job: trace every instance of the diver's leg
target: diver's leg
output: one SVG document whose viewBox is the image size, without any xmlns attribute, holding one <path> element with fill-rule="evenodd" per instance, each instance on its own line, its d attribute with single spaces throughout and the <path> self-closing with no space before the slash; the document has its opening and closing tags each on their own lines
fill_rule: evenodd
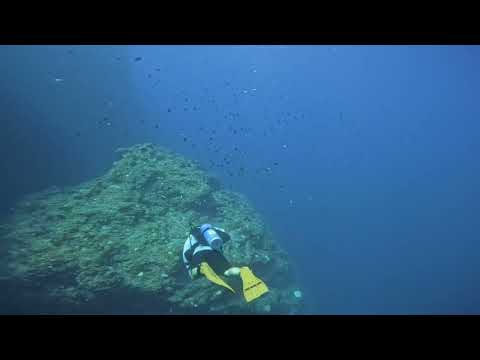
<svg viewBox="0 0 480 360">
<path fill-rule="evenodd" d="M 205 260 L 212 268 L 217 274 L 222 274 L 226 276 L 238 276 L 240 273 L 240 268 L 233 266 L 226 258 L 222 252 L 216 251 L 210 251 L 207 255 L 207 259 Z"/>
<path fill-rule="evenodd" d="M 210 250 L 202 250 L 204 251 L 200 251 L 193 255 L 191 263 L 191 269 L 189 270 L 189 274 L 192 280 L 198 278 L 200 275 L 200 267 L 201 263 L 205 261 L 208 257 L 208 252 L 209 254 Z"/>
</svg>

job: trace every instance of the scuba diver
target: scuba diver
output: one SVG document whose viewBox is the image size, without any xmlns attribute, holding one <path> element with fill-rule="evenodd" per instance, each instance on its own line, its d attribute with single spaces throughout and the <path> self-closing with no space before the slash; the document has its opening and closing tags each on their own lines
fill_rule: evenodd
<svg viewBox="0 0 480 360">
<path fill-rule="evenodd" d="M 203 224 L 203 225 L 192 228 L 187 239 L 184 244 L 182 257 L 183 261 L 192 280 L 204 275 L 207 279 L 216 284 L 224 287 L 236 294 L 235 290 L 220 276 L 231 277 L 239 276 L 242 280 L 243 292 L 246 301 L 249 302 L 256 299 L 270 290 L 262 280 L 258 279 L 248 267 L 233 267 L 223 254 L 223 244 L 231 239 L 230 235 L 223 229 L 215 227 L 210 224 Z"/>
</svg>

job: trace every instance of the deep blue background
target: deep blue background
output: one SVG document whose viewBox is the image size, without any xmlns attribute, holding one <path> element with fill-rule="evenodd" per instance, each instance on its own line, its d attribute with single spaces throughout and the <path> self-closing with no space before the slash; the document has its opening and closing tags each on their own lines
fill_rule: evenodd
<svg viewBox="0 0 480 360">
<path fill-rule="evenodd" d="M 2 46 L 0 52 L 2 79 L 0 83 L 1 129 L 0 193 L 2 214 L 7 214 L 21 195 L 48 187 L 74 184 L 103 174 L 118 156 L 113 150 L 140 142 L 155 142 L 199 161 L 205 168 L 221 177 L 227 187 L 246 194 L 260 211 L 294 262 L 311 312 L 322 314 L 359 314 L 480 313 L 478 221 L 479 207 L 479 137 L 480 51 L 478 47 L 446 46 L 55 46 L 18 47 Z"/>
</svg>

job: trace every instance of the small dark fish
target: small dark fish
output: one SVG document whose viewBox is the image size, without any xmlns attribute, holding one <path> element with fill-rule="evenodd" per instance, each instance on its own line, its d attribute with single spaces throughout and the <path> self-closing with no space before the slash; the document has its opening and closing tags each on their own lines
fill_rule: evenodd
<svg viewBox="0 0 480 360">
<path fill-rule="evenodd" d="M 151 78 L 152 75 L 150 74 L 148 74 L 148 78 Z"/>
<path fill-rule="evenodd" d="M 185 106 L 184 111 L 188 111 L 188 107 L 187 109 Z"/>
<path fill-rule="evenodd" d="M 142 57 L 135 57 L 134 61 L 137 62 L 142 60 Z"/>
<path fill-rule="evenodd" d="M 238 148 L 236 147 L 234 147 L 234 151 L 238 151 Z"/>
<path fill-rule="evenodd" d="M 184 137 L 183 140 L 185 142 L 188 140 L 187 137 Z"/>
<path fill-rule="evenodd" d="M 185 102 L 188 102 L 188 98 L 185 98 Z"/>
<path fill-rule="evenodd" d="M 116 57 L 117 62 L 118 61 L 122 59 L 120 57 Z"/>
<path fill-rule="evenodd" d="M 160 71 L 160 69 L 158 68 L 156 68 L 155 71 Z"/>
<path fill-rule="evenodd" d="M 274 162 L 274 165 L 277 166 L 278 166 L 278 162 Z"/>
<path fill-rule="evenodd" d="M 213 137 L 209 137 L 209 140 L 212 141 L 213 141 Z"/>
<path fill-rule="evenodd" d="M 75 134 L 78 138 L 81 134 L 80 133 L 80 132 L 77 131 Z"/>
<path fill-rule="evenodd" d="M 195 111 L 198 109 L 195 105 L 193 108 L 194 112 Z"/>
<path fill-rule="evenodd" d="M 167 110 L 170 114 L 171 110 L 169 107 Z"/>
<path fill-rule="evenodd" d="M 157 125 L 156 123 L 155 128 L 157 128 L 158 130 L 159 126 L 158 123 Z"/>
</svg>

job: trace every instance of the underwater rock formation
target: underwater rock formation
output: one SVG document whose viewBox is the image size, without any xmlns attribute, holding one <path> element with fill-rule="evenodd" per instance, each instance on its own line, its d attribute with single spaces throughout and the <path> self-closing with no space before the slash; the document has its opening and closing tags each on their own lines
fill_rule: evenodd
<svg viewBox="0 0 480 360">
<path fill-rule="evenodd" d="M 127 149 L 118 149 L 123 155 L 105 175 L 91 181 L 66 189 L 55 188 L 27 196 L 18 203 L 14 213 L 0 228 L 0 240 L 2 252 L 0 282 L 6 300 L 2 312 L 11 311 L 39 313 L 113 313 L 188 314 L 193 313 L 224 314 L 288 314 L 297 312 L 302 306 L 302 299 L 293 294 L 298 288 L 286 253 L 279 248 L 270 232 L 244 196 L 222 189 L 220 183 L 205 172 L 194 162 L 160 147 L 149 144 L 140 144 Z M 190 280 L 181 260 L 182 249 L 190 227 L 205 222 L 224 228 L 231 236 L 231 240 L 224 245 L 225 256 L 235 265 L 247 265 L 269 285 L 270 291 L 256 301 L 247 304 L 241 293 L 234 294 L 222 287 L 216 286 L 203 277 L 194 281 Z"/>
</svg>

